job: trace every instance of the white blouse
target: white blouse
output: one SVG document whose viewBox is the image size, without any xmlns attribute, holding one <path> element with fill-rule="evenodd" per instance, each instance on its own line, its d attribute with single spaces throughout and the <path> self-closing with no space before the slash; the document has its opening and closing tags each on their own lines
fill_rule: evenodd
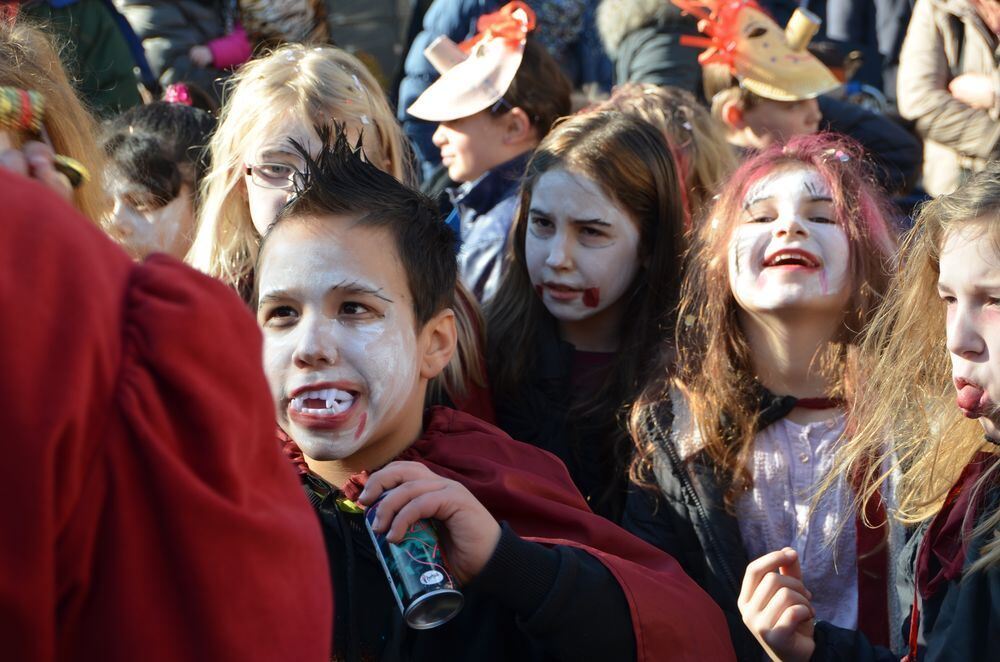
<svg viewBox="0 0 1000 662">
<path fill-rule="evenodd" d="M 767 553 L 787 546 L 797 550 L 803 571 L 804 583 L 813 595 L 812 602 L 817 618 L 844 628 L 855 629 L 858 624 L 858 589 L 856 563 L 857 559 L 855 522 L 851 514 L 852 489 L 843 475 L 812 510 L 817 485 L 827 477 L 832 468 L 834 456 L 845 427 L 845 416 L 841 414 L 832 419 L 803 425 L 782 418 L 758 433 L 750 459 L 753 488 L 738 499 L 735 505 L 739 526 L 748 557 L 752 560 Z"/>
</svg>

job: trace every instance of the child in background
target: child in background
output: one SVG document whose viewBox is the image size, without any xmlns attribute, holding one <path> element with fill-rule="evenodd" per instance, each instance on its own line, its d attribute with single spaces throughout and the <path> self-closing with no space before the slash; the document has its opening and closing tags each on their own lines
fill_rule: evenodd
<svg viewBox="0 0 1000 662">
<path fill-rule="evenodd" d="M 853 497 L 851 482 L 839 473 L 835 488 L 813 508 L 814 485 L 828 476 L 847 424 L 845 402 L 865 373 L 857 355 L 858 335 L 875 314 L 893 266 L 895 243 L 882 193 L 867 177 L 856 145 L 822 133 L 776 145 L 746 162 L 727 182 L 707 222 L 700 225 L 685 270 L 673 355 L 667 352 L 633 411 L 632 428 L 638 451 L 632 475 L 645 488 L 629 494 L 624 527 L 675 557 L 727 613 L 737 655 L 743 660 L 759 660 L 762 652 L 738 617 L 739 580 L 750 559 L 788 544 L 799 551 L 820 616 L 849 628 L 860 627 L 883 641 L 888 638 L 889 588 L 885 530 L 864 526 L 844 512 Z"/>
<path fill-rule="evenodd" d="M 726 140 L 725 128 L 688 92 L 680 88 L 636 83 L 628 83 L 615 88 L 610 98 L 597 106 L 595 110 L 615 110 L 631 114 L 652 124 L 664 134 L 683 174 L 683 189 L 687 210 L 693 226 L 697 227 L 707 214 L 719 187 L 737 165 L 736 157 Z"/>
<path fill-rule="evenodd" d="M 186 261 L 235 288 L 249 302 L 260 239 L 291 196 L 303 163 L 290 145 L 289 138 L 311 149 L 318 148 L 319 139 L 314 126 L 342 122 L 354 142 L 362 140 L 366 156 L 372 163 L 406 184 L 414 180 L 409 148 L 386 98 L 369 71 L 355 57 L 338 48 L 289 44 L 243 66 L 231 81 L 232 89 L 210 144 L 212 167 L 203 182 L 196 236 Z M 457 313 L 460 332 L 459 350 L 442 380 L 441 389 L 453 403 L 489 421 L 493 416 L 488 397 L 480 396 L 485 380 L 481 363 L 481 326 L 475 304 L 466 292 L 460 292 Z"/>
<path fill-rule="evenodd" d="M 565 462 L 576 484 L 595 512 L 617 523 L 624 507 L 631 442 L 619 414 L 633 402 L 670 328 L 681 277 L 680 257 L 684 249 L 684 214 L 679 176 L 663 135 L 647 122 L 615 112 L 576 115 L 558 124 L 536 150 L 523 181 L 507 259 L 510 264 L 498 292 L 486 309 L 490 382 L 499 426 L 513 437 L 552 452 Z"/>
<path fill-rule="evenodd" d="M 104 130 L 103 145 L 109 159 L 108 190 L 114 200 L 114 208 L 106 223 L 109 232 L 133 258 L 140 259 L 153 252 L 163 252 L 181 259 L 187 254 L 194 237 L 199 186 L 208 166 L 207 142 L 216 122 L 207 112 L 183 104 L 159 101 L 131 109 L 107 123 Z"/>
<path fill-rule="evenodd" d="M 454 303 L 456 269 L 452 236 L 430 201 L 354 154 L 346 136 L 338 132 L 334 143 L 300 155 L 305 163 L 299 192 L 280 214 L 263 240 L 256 276 L 257 315 L 264 337 L 264 362 L 285 447 L 301 461 L 304 487 L 319 515 L 326 539 L 335 595 L 334 659 L 525 660 L 573 659 L 658 660 L 668 658 L 727 660 L 733 657 L 718 610 L 667 557 L 591 513 L 559 461 L 466 414 L 441 407 L 424 408 L 427 383 L 448 364 L 456 342 Z M 436 519 L 449 571 L 460 581 L 465 606 L 450 621 L 429 630 L 406 627 L 356 503 L 369 507 L 382 496 L 372 528 L 396 544 L 418 519 Z"/>
<path fill-rule="evenodd" d="M 908 618 L 896 620 L 907 644 L 905 660 L 993 660 L 1000 645 L 1000 455 L 1000 418 L 997 414 L 1000 383 L 1000 167 L 995 161 L 952 194 L 927 203 L 903 245 L 901 268 L 876 323 L 869 328 L 863 349 L 873 368 L 854 409 L 857 431 L 842 450 L 836 472 L 861 477 L 854 510 L 867 513 L 892 475 L 898 507 L 893 516 L 904 525 L 918 525 L 897 562 L 903 601 L 912 602 Z M 837 628 L 815 613 L 809 591 L 816 591 L 800 573 L 800 557 L 792 550 L 778 549 L 748 565 L 739 600 L 744 621 L 773 660 L 900 660 L 902 653 L 877 647 L 863 633 Z"/>
<path fill-rule="evenodd" d="M 448 191 L 455 210 L 448 221 L 459 234 L 461 244 L 458 255 L 460 279 L 479 301 L 487 301 L 495 292 L 502 276 L 504 248 L 515 211 L 518 183 L 530 155 L 558 117 L 569 114 L 571 86 L 559 66 L 542 45 L 528 36 L 535 24 L 535 14 L 525 3 L 511 2 L 497 12 L 478 18 L 479 34 L 459 46 L 444 37 L 434 42 L 425 53 L 442 75 L 407 110 L 414 117 L 440 123 L 433 136 L 451 180 L 461 185 Z"/>
</svg>

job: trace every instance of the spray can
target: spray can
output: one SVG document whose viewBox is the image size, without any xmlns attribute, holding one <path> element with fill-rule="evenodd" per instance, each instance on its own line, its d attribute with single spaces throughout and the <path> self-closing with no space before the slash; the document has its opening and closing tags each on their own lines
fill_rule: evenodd
<svg viewBox="0 0 1000 662">
<path fill-rule="evenodd" d="M 435 525 L 432 520 L 420 520 L 413 524 L 398 544 L 389 543 L 383 534 L 375 533 L 372 526 L 378 507 L 387 492 L 365 511 L 365 525 L 373 541 L 375 550 L 387 577 L 394 596 L 407 624 L 412 628 L 420 630 L 434 628 L 452 619 L 462 608 L 464 599 L 444 559 Z"/>
</svg>

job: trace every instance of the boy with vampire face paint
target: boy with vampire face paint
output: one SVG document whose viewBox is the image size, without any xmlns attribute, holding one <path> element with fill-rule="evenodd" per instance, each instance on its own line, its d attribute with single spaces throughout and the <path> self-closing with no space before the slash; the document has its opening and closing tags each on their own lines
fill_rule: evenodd
<svg viewBox="0 0 1000 662">
<path fill-rule="evenodd" d="M 672 559 L 591 513 L 560 461 L 466 414 L 440 407 L 424 408 L 427 383 L 446 366 L 455 348 L 454 294 L 456 274 L 453 238 L 429 200 L 362 160 L 339 130 L 331 146 L 328 132 L 317 158 L 302 154 L 306 167 L 301 188 L 266 233 L 256 270 L 257 314 L 265 339 L 264 361 L 283 443 L 300 467 L 304 487 L 323 524 L 335 592 L 336 617 L 333 655 L 338 659 L 422 660 L 661 659 L 668 651 L 678 659 L 733 659 L 725 624 L 716 606 L 683 573 Z M 359 511 L 380 500 L 372 528 L 395 545 L 419 519 L 435 519 L 445 558 L 464 596 L 464 607 L 451 621 L 430 630 L 407 629 Z"/>
</svg>

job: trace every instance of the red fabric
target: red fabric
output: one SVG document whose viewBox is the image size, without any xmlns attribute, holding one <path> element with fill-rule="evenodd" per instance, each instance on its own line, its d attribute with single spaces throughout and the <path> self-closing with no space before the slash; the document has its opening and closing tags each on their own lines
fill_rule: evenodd
<svg viewBox="0 0 1000 662">
<path fill-rule="evenodd" d="M 857 580 L 858 584 L 858 618 L 859 628 L 873 644 L 887 647 L 891 645 L 890 634 L 888 586 L 889 559 L 887 533 L 888 529 L 887 511 L 882 496 L 879 492 L 865 504 L 865 515 L 872 526 L 866 525 L 863 517 L 859 514 L 856 519 Z"/>
<path fill-rule="evenodd" d="M 958 579 L 961 575 L 965 562 L 968 539 L 974 521 L 978 503 L 972 488 L 979 478 L 999 456 L 980 451 L 963 470 L 955 484 L 951 489 L 941 509 L 934 518 L 921 542 L 916 561 L 916 586 L 925 601 L 934 594 L 941 583 Z"/>
<path fill-rule="evenodd" d="M 213 67 L 222 69 L 240 65 L 249 60 L 252 54 L 252 47 L 243 26 L 237 26 L 232 33 L 223 36 L 209 41 L 206 45 L 212 53 L 213 59 Z"/>
<path fill-rule="evenodd" d="M 3 659 L 25 661 L 327 660 L 331 640 L 332 606 L 326 557 L 320 529 L 292 471 L 273 443 L 273 406 L 260 366 L 260 335 L 241 301 L 227 287 L 161 255 L 137 266 L 85 218 L 37 183 L 0 171 L 0 197 L 4 209 L 0 232 L 0 289 L 5 323 L 0 326 L 0 400 L 5 428 L 0 476 L 0 634 Z"/>
<path fill-rule="evenodd" d="M 593 513 L 574 486 L 565 466 L 554 456 L 535 447 L 512 440 L 500 430 L 469 415 L 443 407 L 429 408 L 422 437 L 402 455 L 401 459 L 419 461 L 438 474 L 464 484 L 497 520 L 506 521 L 518 535 L 547 544 L 564 544 L 584 549 L 603 562 L 618 580 L 630 605 L 639 661 L 672 660 L 722 661 L 735 659 L 722 611 L 682 570 L 672 558 Z"/>
</svg>

